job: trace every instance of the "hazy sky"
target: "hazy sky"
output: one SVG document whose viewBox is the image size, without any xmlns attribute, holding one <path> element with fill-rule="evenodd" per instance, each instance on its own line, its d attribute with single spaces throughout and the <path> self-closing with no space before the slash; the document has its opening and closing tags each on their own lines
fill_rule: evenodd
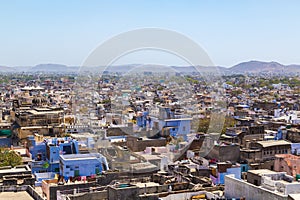
<svg viewBox="0 0 300 200">
<path fill-rule="evenodd" d="M 117 34 L 134 29 L 146 27 L 154 27 L 170 29 L 186 35 L 202 46 L 215 64 L 223 66 L 231 66 L 240 62 L 251 60 L 276 61 L 286 64 L 300 64 L 300 0 L 247 0 L 225 1 L 217 0 L 177 1 L 173 0 L 165 1 L 142 0 L 130 1 L 70 0 L 44 1 L 0 0 L 0 65 L 11 66 L 30 66 L 42 63 L 57 63 L 69 65 L 78 65 L 82 64 L 91 51 L 107 39 Z M 179 59 L 165 53 L 148 51 L 130 55 L 120 59 L 118 63 L 142 63 L 149 62 L 173 65 L 184 65 L 185 63 Z"/>
</svg>

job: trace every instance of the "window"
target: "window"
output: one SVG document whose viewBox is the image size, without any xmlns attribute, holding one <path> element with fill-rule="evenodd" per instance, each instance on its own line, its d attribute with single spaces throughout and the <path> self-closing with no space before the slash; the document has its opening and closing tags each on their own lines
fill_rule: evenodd
<svg viewBox="0 0 300 200">
<path fill-rule="evenodd" d="M 66 168 L 70 168 L 70 166 L 68 165 L 66 165 Z"/>
<path fill-rule="evenodd" d="M 183 127 L 183 131 L 186 131 L 186 127 L 184 125 Z"/>
</svg>

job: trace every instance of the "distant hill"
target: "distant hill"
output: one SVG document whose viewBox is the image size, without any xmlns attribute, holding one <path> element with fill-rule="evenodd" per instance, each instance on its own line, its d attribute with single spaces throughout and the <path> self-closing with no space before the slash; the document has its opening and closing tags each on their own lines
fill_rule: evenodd
<svg viewBox="0 0 300 200">
<path fill-rule="evenodd" d="M 246 62 L 240 63 L 228 69 L 233 73 L 261 73 L 265 72 L 272 73 L 285 73 L 300 72 L 300 65 L 290 65 L 286 66 L 276 62 L 270 62 L 252 61 L 248 61 L 250 62 Z"/>
<path fill-rule="evenodd" d="M 12 67 L 0 66 L 0 72 L 14 72 L 17 71 L 13 68 Z"/>
<path fill-rule="evenodd" d="M 78 69 L 78 67 L 69 67 L 65 65 L 57 64 L 40 64 L 38 65 L 37 65 L 33 67 L 28 70 L 30 72 L 72 72 L 72 71 L 76 72 Z"/>
<path fill-rule="evenodd" d="M 300 73 L 300 65 L 287 65 L 286 67 L 286 71 L 291 72 L 289 73 L 296 72 Z"/>
<path fill-rule="evenodd" d="M 172 66 L 172 67 L 176 72 L 191 73 L 195 72 L 211 73 L 215 73 L 217 71 L 223 74 L 229 70 L 228 68 L 216 66 L 210 66 L 212 67 L 206 66 L 207 67 L 201 66 L 192 67 L 194 66 L 179 67 L 177 66 Z"/>
<path fill-rule="evenodd" d="M 85 71 L 96 72 L 107 71 L 112 72 L 127 73 L 131 71 L 143 71 L 162 72 L 169 71 L 173 72 L 190 73 L 196 72 L 205 73 L 215 73 L 216 69 L 220 74 L 238 74 L 253 73 L 251 74 L 260 73 L 276 73 L 280 74 L 289 73 L 300 73 L 300 65 L 292 64 L 294 65 L 284 65 L 277 62 L 248 61 L 240 63 L 229 68 L 218 66 L 213 67 L 195 66 L 197 67 L 189 66 L 169 66 L 146 64 L 148 65 L 131 64 L 115 66 L 111 66 L 107 68 L 101 67 L 87 67 L 81 68 L 77 66 L 69 66 L 58 64 L 41 64 L 31 67 L 28 66 L 24 67 L 21 66 L 15 67 L 0 66 L 0 72 L 8 73 L 23 72 L 27 72 L 60 73 L 80 72 L 84 73 Z"/>
</svg>

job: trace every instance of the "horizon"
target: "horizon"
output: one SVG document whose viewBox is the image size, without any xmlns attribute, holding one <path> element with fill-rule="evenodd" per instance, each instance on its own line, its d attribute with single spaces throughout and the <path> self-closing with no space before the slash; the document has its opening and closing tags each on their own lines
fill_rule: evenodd
<svg viewBox="0 0 300 200">
<path fill-rule="evenodd" d="M 220 66 L 216 65 L 210 66 L 205 66 L 197 65 L 195 66 L 206 67 L 219 67 L 228 68 L 228 69 L 240 64 L 245 63 L 253 62 L 270 63 L 276 63 L 284 66 L 299 65 L 300 67 L 300 62 L 298 65 L 297 63 L 285 64 L 275 61 L 269 61 L 253 60 L 250 60 L 246 61 L 242 61 L 231 66 Z M 116 67 L 125 66 L 144 65 L 159 65 L 169 67 L 190 67 L 193 65 L 166 65 L 155 63 L 122 63 L 120 64 L 115 64 L 107 66 L 109 67 Z M 16 68 L 27 67 L 35 67 L 39 65 L 61 65 L 67 67 L 104 67 L 100 65 L 98 66 L 91 66 L 73 65 L 69 65 L 58 63 L 40 63 L 35 65 L 29 66 L 5 66 L 0 64 L 0 67 Z"/>
<path fill-rule="evenodd" d="M 191 1 L 187 3 L 177 1 L 169 2 L 158 2 L 134 1 L 115 3 L 94 1 L 84 2 L 79 1 L 65 2 L 56 1 L 48 2 L 41 2 L 32 0 L 24 2 L 20 1 L 16 4 L 9 2 L 2 2 L 2 9 L 0 13 L 0 20 L 2 28 L 0 43 L 3 47 L 0 51 L 0 66 L 34 66 L 40 63 L 60 63 L 70 66 L 80 66 L 95 48 L 111 37 L 137 28 L 156 27 L 175 31 L 187 36 L 203 47 L 213 62 L 215 66 L 233 66 L 241 62 L 253 60 L 278 62 L 284 65 L 288 65 L 300 63 L 300 58 L 297 54 L 300 43 L 300 29 L 297 25 L 300 19 L 297 9 L 300 5 L 300 1 L 292 0 L 287 3 L 283 1 L 269 0 L 263 1 L 245 1 L 241 2 L 232 0 L 224 2 L 210 1 Z M 147 52 L 129 54 L 120 59 L 118 63 L 147 63 L 152 62 L 170 66 L 187 65 L 184 61 L 173 55 L 169 55 L 161 52 Z"/>
</svg>

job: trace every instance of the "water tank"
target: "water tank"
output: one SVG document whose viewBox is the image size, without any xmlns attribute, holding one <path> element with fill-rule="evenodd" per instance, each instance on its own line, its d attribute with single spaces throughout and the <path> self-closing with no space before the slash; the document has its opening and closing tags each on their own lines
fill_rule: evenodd
<svg viewBox="0 0 300 200">
<path fill-rule="evenodd" d="M 299 181 L 300 179 L 300 174 L 296 174 L 296 181 Z"/>
</svg>

